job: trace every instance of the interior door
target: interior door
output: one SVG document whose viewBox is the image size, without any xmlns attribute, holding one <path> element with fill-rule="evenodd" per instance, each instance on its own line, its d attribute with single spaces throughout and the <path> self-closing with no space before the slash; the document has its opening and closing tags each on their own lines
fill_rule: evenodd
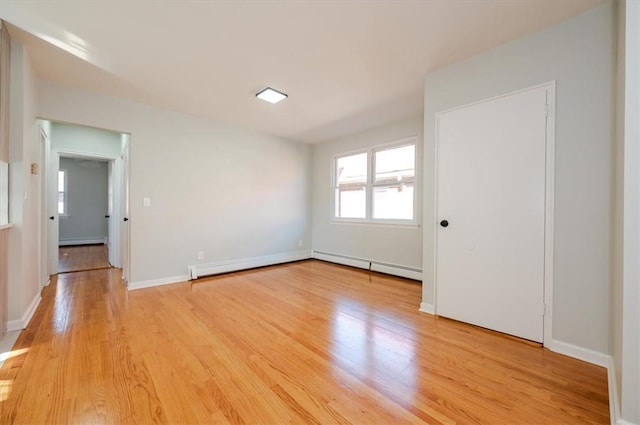
<svg viewBox="0 0 640 425">
<path fill-rule="evenodd" d="M 545 171 L 547 116 L 547 93 L 545 88 L 538 88 L 439 114 L 437 120 L 437 161 L 436 304 L 437 314 L 538 342 L 543 342 L 545 230 Z"/>
<path fill-rule="evenodd" d="M 129 135 L 123 135 L 122 162 L 122 208 L 121 244 L 121 256 L 122 260 L 123 278 L 126 284 L 128 285 L 130 281 L 130 220 L 129 185 Z"/>
<path fill-rule="evenodd" d="M 115 188 L 114 169 L 114 161 L 112 160 L 108 162 L 108 195 L 107 210 L 105 216 L 107 224 L 107 233 L 108 237 L 107 242 L 109 262 L 112 266 L 117 267 L 115 256 L 116 252 L 114 244 L 115 237 L 114 236 L 114 228 L 113 224 L 114 214 L 114 192 Z"/>
<path fill-rule="evenodd" d="M 54 182 L 50 186 L 48 192 L 48 204 L 47 208 L 49 223 L 48 241 L 49 275 L 53 275 L 58 273 L 59 235 L 58 193 L 58 174 L 60 167 L 60 156 L 58 152 L 53 152 L 50 158 L 51 162 L 49 169 L 50 177 L 50 182 Z"/>
</svg>

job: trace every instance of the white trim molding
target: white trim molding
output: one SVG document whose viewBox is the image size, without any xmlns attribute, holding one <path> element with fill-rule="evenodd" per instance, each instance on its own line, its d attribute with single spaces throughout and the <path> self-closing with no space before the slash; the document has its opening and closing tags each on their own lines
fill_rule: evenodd
<svg viewBox="0 0 640 425">
<path fill-rule="evenodd" d="M 273 265 L 290 262 L 298 261 L 312 258 L 312 251 L 299 251 L 297 252 L 292 252 L 256 257 L 228 260 L 212 263 L 195 265 L 189 266 L 189 279 L 196 279 L 200 277 L 242 270 Z"/>
<path fill-rule="evenodd" d="M 552 351 L 599 366 L 604 367 L 607 371 L 607 377 L 609 401 L 610 421 L 611 425 L 637 425 L 620 417 L 620 400 L 617 391 L 617 381 L 613 357 L 609 355 L 557 340 L 552 340 L 546 347 Z"/>
<path fill-rule="evenodd" d="M 557 340 L 552 340 L 544 346 L 554 352 L 578 359 L 586 362 L 606 368 L 608 368 L 610 363 L 610 356 L 606 354 Z"/>
<path fill-rule="evenodd" d="M 435 315 L 435 308 L 434 304 L 426 303 L 427 302 L 422 302 L 420 305 L 419 311 L 425 313 L 432 315 Z"/>
<path fill-rule="evenodd" d="M 127 290 L 134 290 L 152 287 L 183 282 L 187 282 L 189 279 L 189 275 L 181 275 L 177 276 L 164 278 L 133 282 L 127 285 Z"/>
<path fill-rule="evenodd" d="M 614 361 L 612 356 L 608 356 L 607 368 L 608 382 L 609 405 L 610 417 L 610 421 L 611 425 L 617 425 L 620 423 L 618 419 L 620 416 L 620 402 L 618 398 L 617 389 L 617 382 L 615 370 L 615 366 Z"/>
<path fill-rule="evenodd" d="M 609 408 L 610 412 L 610 421 L 611 425 L 638 425 L 636 424 L 621 418 L 620 405 L 620 401 L 617 389 L 617 381 L 613 356 L 607 356 L 608 360 L 606 368 L 608 375 Z"/>
<path fill-rule="evenodd" d="M 41 296 L 38 294 L 34 299 L 31 304 L 19 320 L 11 320 L 7 322 L 6 330 L 9 332 L 25 329 L 27 327 L 31 320 L 41 300 Z"/>
</svg>

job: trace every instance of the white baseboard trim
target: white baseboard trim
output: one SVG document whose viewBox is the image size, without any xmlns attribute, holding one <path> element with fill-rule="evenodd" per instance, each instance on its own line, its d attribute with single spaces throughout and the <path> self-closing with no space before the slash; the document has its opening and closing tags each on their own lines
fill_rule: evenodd
<svg viewBox="0 0 640 425">
<path fill-rule="evenodd" d="M 611 425 L 638 425 L 621 418 L 620 405 L 620 400 L 617 391 L 617 377 L 615 371 L 615 364 L 612 356 L 608 356 L 608 362 L 607 366 L 608 378 L 609 402 L 610 416 Z"/>
<path fill-rule="evenodd" d="M 607 368 L 608 380 L 609 407 L 610 413 L 610 421 L 611 425 L 619 425 L 620 423 L 618 419 L 620 416 L 620 406 L 618 397 L 617 392 L 617 388 L 615 368 L 614 361 L 612 356 L 608 356 Z"/>
<path fill-rule="evenodd" d="M 31 304 L 19 320 L 11 320 L 7 322 L 6 330 L 9 332 L 25 329 L 28 325 L 32 318 L 41 300 L 39 291 L 37 295 L 34 299 Z"/>
<path fill-rule="evenodd" d="M 435 305 L 423 302 L 420 305 L 419 311 L 425 313 L 432 315 L 435 315 Z"/>
<path fill-rule="evenodd" d="M 416 268 L 400 265 L 390 264 L 373 260 L 354 257 L 338 254 L 319 251 L 313 251 L 313 258 L 329 262 L 378 272 L 387 274 L 422 281 L 422 271 Z"/>
<path fill-rule="evenodd" d="M 190 279 L 196 279 L 201 277 L 242 270 L 273 265 L 290 262 L 303 260 L 312 258 L 312 251 L 299 251 L 297 252 L 290 252 L 258 257 L 254 257 L 222 261 L 213 263 L 189 266 L 189 275 Z"/>
<path fill-rule="evenodd" d="M 127 285 L 127 290 L 134 290 L 152 287 L 170 284 L 182 282 L 186 282 L 190 279 L 188 275 L 181 275 L 179 276 L 149 280 L 136 282 L 133 282 Z"/>
<path fill-rule="evenodd" d="M 545 344 L 546 347 L 552 351 L 594 364 L 602 367 L 607 368 L 609 364 L 609 355 L 598 352 L 561 341 L 553 339 L 549 344 Z"/>
<path fill-rule="evenodd" d="M 83 238 L 79 239 L 71 239 L 59 240 L 59 246 L 81 245 L 96 244 L 106 244 L 108 238 L 88 238 L 86 239 Z"/>
</svg>

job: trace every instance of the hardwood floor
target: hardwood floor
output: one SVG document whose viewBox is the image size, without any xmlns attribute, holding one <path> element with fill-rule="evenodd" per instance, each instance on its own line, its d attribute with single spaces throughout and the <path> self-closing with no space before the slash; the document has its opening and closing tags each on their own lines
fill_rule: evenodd
<svg viewBox="0 0 640 425">
<path fill-rule="evenodd" d="M 305 261 L 200 280 L 127 292 L 119 278 L 119 269 L 109 269 L 62 275 L 43 291 L 43 299 L 29 327 L 20 336 L 10 357 L 0 370 L 0 423 L 58 424 L 125 423 L 343 424 L 605 424 L 609 422 L 606 370 L 493 332 L 418 312 L 421 288 L 415 282 L 354 270 L 316 261 Z"/>
<path fill-rule="evenodd" d="M 106 244 L 92 245 L 64 246 L 59 247 L 59 272 L 62 273 L 80 271 L 91 270 L 111 267 L 108 258 L 108 249 Z"/>
</svg>

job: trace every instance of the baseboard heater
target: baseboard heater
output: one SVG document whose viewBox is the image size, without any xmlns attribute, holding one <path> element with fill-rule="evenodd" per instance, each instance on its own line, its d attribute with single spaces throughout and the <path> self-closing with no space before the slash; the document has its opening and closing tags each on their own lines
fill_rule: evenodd
<svg viewBox="0 0 640 425">
<path fill-rule="evenodd" d="M 222 261 L 213 263 L 188 266 L 189 274 L 189 279 L 192 280 L 207 276 L 254 268 L 267 266 L 308 259 L 312 258 L 312 251 L 299 251 L 297 252 L 283 253 L 272 255 L 239 259 Z"/>
<path fill-rule="evenodd" d="M 422 270 L 417 268 L 400 265 L 385 263 L 372 260 L 338 254 L 330 253 L 319 251 L 313 251 L 313 258 L 321 260 L 349 266 L 383 273 L 406 278 L 422 281 Z"/>
<path fill-rule="evenodd" d="M 73 239 L 69 239 L 59 240 L 59 246 L 65 246 L 84 245 L 107 244 L 108 239 L 104 237 L 100 238 L 91 238 Z"/>
</svg>

